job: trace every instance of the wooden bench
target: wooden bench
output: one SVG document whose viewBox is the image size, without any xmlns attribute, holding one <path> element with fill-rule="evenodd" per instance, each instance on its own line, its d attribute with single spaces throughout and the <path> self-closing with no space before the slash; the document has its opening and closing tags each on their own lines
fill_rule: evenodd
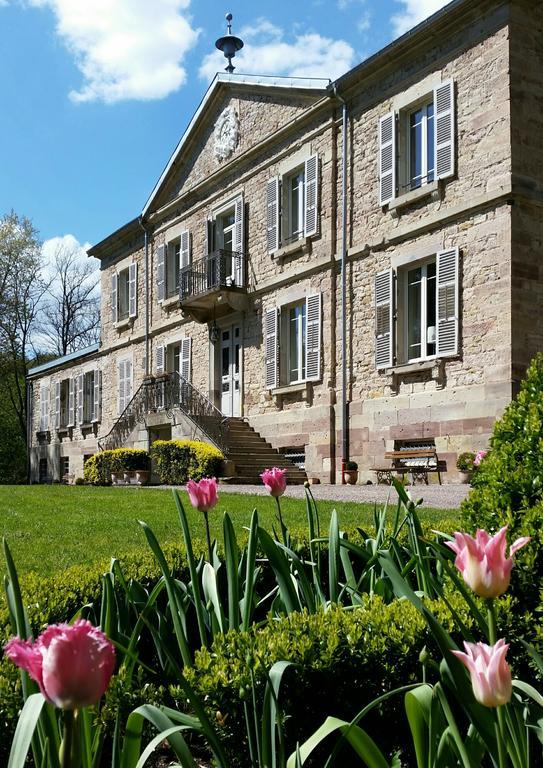
<svg viewBox="0 0 543 768">
<path fill-rule="evenodd" d="M 424 482 L 428 485 L 428 473 L 436 471 L 441 485 L 441 472 L 444 468 L 438 457 L 435 449 L 415 449 L 413 450 L 398 450 L 385 452 L 385 460 L 390 460 L 391 464 L 386 467 L 373 467 L 371 470 L 377 473 L 377 483 L 392 483 L 393 474 L 401 475 L 410 474 L 413 486 L 418 481 Z M 405 460 L 412 460 L 412 463 L 407 464 Z"/>
</svg>

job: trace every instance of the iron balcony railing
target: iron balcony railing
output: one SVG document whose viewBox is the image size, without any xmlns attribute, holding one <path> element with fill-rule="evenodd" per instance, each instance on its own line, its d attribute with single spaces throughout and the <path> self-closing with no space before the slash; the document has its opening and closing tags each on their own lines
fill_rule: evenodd
<svg viewBox="0 0 543 768">
<path fill-rule="evenodd" d="M 218 249 L 204 257 L 182 268 L 180 272 L 180 297 L 181 301 L 213 291 L 244 287 L 244 258 L 241 252 Z"/>
<path fill-rule="evenodd" d="M 212 404 L 210 400 L 189 382 L 177 373 L 171 373 L 155 379 L 151 378 L 143 382 L 108 434 L 98 442 L 101 450 L 115 449 L 123 446 L 128 437 L 138 424 L 145 424 L 147 415 L 163 411 L 168 418 L 172 417 L 174 410 L 179 409 L 225 454 L 228 449 L 228 419 Z"/>
</svg>

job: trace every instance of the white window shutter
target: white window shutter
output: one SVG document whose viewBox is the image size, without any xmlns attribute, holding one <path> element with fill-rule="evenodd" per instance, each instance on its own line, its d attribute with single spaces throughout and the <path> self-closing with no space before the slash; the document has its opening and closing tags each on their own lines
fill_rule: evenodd
<svg viewBox="0 0 543 768">
<path fill-rule="evenodd" d="M 319 176 L 319 166 L 318 155 L 314 154 L 305 161 L 305 180 L 304 184 L 305 202 L 304 233 L 305 237 L 314 236 L 318 231 L 318 206 Z"/>
<path fill-rule="evenodd" d="M 459 252 L 458 247 L 437 252 L 437 351 L 437 356 L 450 356 L 458 353 L 459 322 Z"/>
<path fill-rule="evenodd" d="M 125 360 L 125 408 L 129 404 L 132 398 L 133 383 L 132 379 L 133 375 L 133 368 L 131 360 Z"/>
<path fill-rule="evenodd" d="M 395 112 L 392 112 L 380 118 L 379 123 L 379 196 L 381 207 L 390 202 L 396 196 L 396 117 Z"/>
<path fill-rule="evenodd" d="M 125 405 L 125 362 L 121 360 L 118 364 L 118 412 L 120 415 L 124 411 Z"/>
<path fill-rule="evenodd" d="M 157 249 L 157 301 L 161 303 L 164 299 L 165 293 L 165 262 L 166 246 L 162 244 Z"/>
<path fill-rule="evenodd" d="M 384 369 L 393 366 L 393 325 L 394 321 L 393 310 L 394 286 L 393 282 L 394 278 L 393 270 L 389 269 L 375 276 L 375 369 Z"/>
<path fill-rule="evenodd" d="M 306 379 L 312 381 L 321 379 L 321 307 L 322 297 L 320 293 L 306 297 L 306 322 L 307 326 L 306 333 Z"/>
<path fill-rule="evenodd" d="M 442 179 L 450 177 L 454 174 L 455 158 L 455 116 L 454 93 L 454 81 L 450 80 L 443 83 L 434 90 L 434 136 L 435 158 L 435 179 Z"/>
<path fill-rule="evenodd" d="M 191 337 L 187 337 L 181 340 L 180 376 L 186 381 L 190 381 L 191 373 Z"/>
<path fill-rule="evenodd" d="M 101 372 L 99 369 L 95 369 L 93 379 L 93 394 L 92 415 L 91 422 L 99 422 L 101 419 L 101 397 L 102 393 L 101 384 Z"/>
<path fill-rule="evenodd" d="M 41 383 L 40 388 L 40 431 L 44 432 L 49 429 L 49 386 Z"/>
<path fill-rule="evenodd" d="M 235 253 L 235 282 L 237 287 L 243 287 L 244 283 L 243 276 L 244 278 L 244 261 L 243 257 L 244 247 L 244 235 L 245 231 L 244 222 L 244 197 L 241 195 L 236 198 L 234 205 L 235 217 L 234 215 L 233 250 Z"/>
<path fill-rule="evenodd" d="M 57 381 L 55 384 L 54 412 L 54 420 L 55 428 L 59 429 L 61 425 L 61 406 L 60 402 L 61 396 L 61 382 Z"/>
<path fill-rule="evenodd" d="M 67 426 L 71 427 L 75 427 L 75 401 L 76 381 L 73 377 L 69 379 L 69 388 L 68 411 L 68 422 Z"/>
<path fill-rule="evenodd" d="M 129 267 L 129 317 L 134 318 L 137 314 L 137 263 L 133 262 Z"/>
<path fill-rule="evenodd" d="M 77 418 L 78 424 L 82 424 L 84 421 L 84 374 L 79 374 L 77 378 Z"/>
<path fill-rule="evenodd" d="M 159 375 L 163 374 L 165 369 L 165 346 L 161 345 L 157 345 L 155 352 L 155 366 L 156 374 Z"/>
<path fill-rule="evenodd" d="M 116 273 L 112 275 L 111 288 L 111 300 L 112 322 L 116 324 L 118 317 L 118 276 Z"/>
<path fill-rule="evenodd" d="M 181 233 L 180 238 L 180 268 L 186 267 L 190 265 L 190 234 L 188 230 L 186 230 Z"/>
<path fill-rule="evenodd" d="M 267 181 L 267 244 L 268 252 L 272 253 L 279 249 L 280 239 L 280 228 L 279 224 L 280 212 L 279 206 L 280 202 L 279 176 Z"/>
<path fill-rule="evenodd" d="M 278 312 L 277 308 L 266 310 L 264 318 L 265 354 L 265 372 L 266 388 L 273 389 L 277 387 L 278 383 Z"/>
</svg>

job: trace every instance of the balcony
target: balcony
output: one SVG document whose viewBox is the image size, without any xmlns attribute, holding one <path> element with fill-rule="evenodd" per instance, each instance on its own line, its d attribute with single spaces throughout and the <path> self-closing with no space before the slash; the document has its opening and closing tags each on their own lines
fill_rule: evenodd
<svg viewBox="0 0 543 768">
<path fill-rule="evenodd" d="M 247 306 L 247 296 L 245 284 L 245 259 L 243 253 L 219 249 L 181 269 L 180 277 L 180 305 L 183 313 L 202 323 L 233 311 L 245 310 Z"/>
</svg>

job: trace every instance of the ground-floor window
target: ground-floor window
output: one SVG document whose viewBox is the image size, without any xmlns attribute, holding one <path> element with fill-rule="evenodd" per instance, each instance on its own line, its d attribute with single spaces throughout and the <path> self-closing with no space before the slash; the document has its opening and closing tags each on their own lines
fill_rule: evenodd
<svg viewBox="0 0 543 768">
<path fill-rule="evenodd" d="M 60 460 L 60 470 L 61 478 L 69 474 L 70 468 L 70 461 L 69 457 L 61 457 Z"/>
</svg>

